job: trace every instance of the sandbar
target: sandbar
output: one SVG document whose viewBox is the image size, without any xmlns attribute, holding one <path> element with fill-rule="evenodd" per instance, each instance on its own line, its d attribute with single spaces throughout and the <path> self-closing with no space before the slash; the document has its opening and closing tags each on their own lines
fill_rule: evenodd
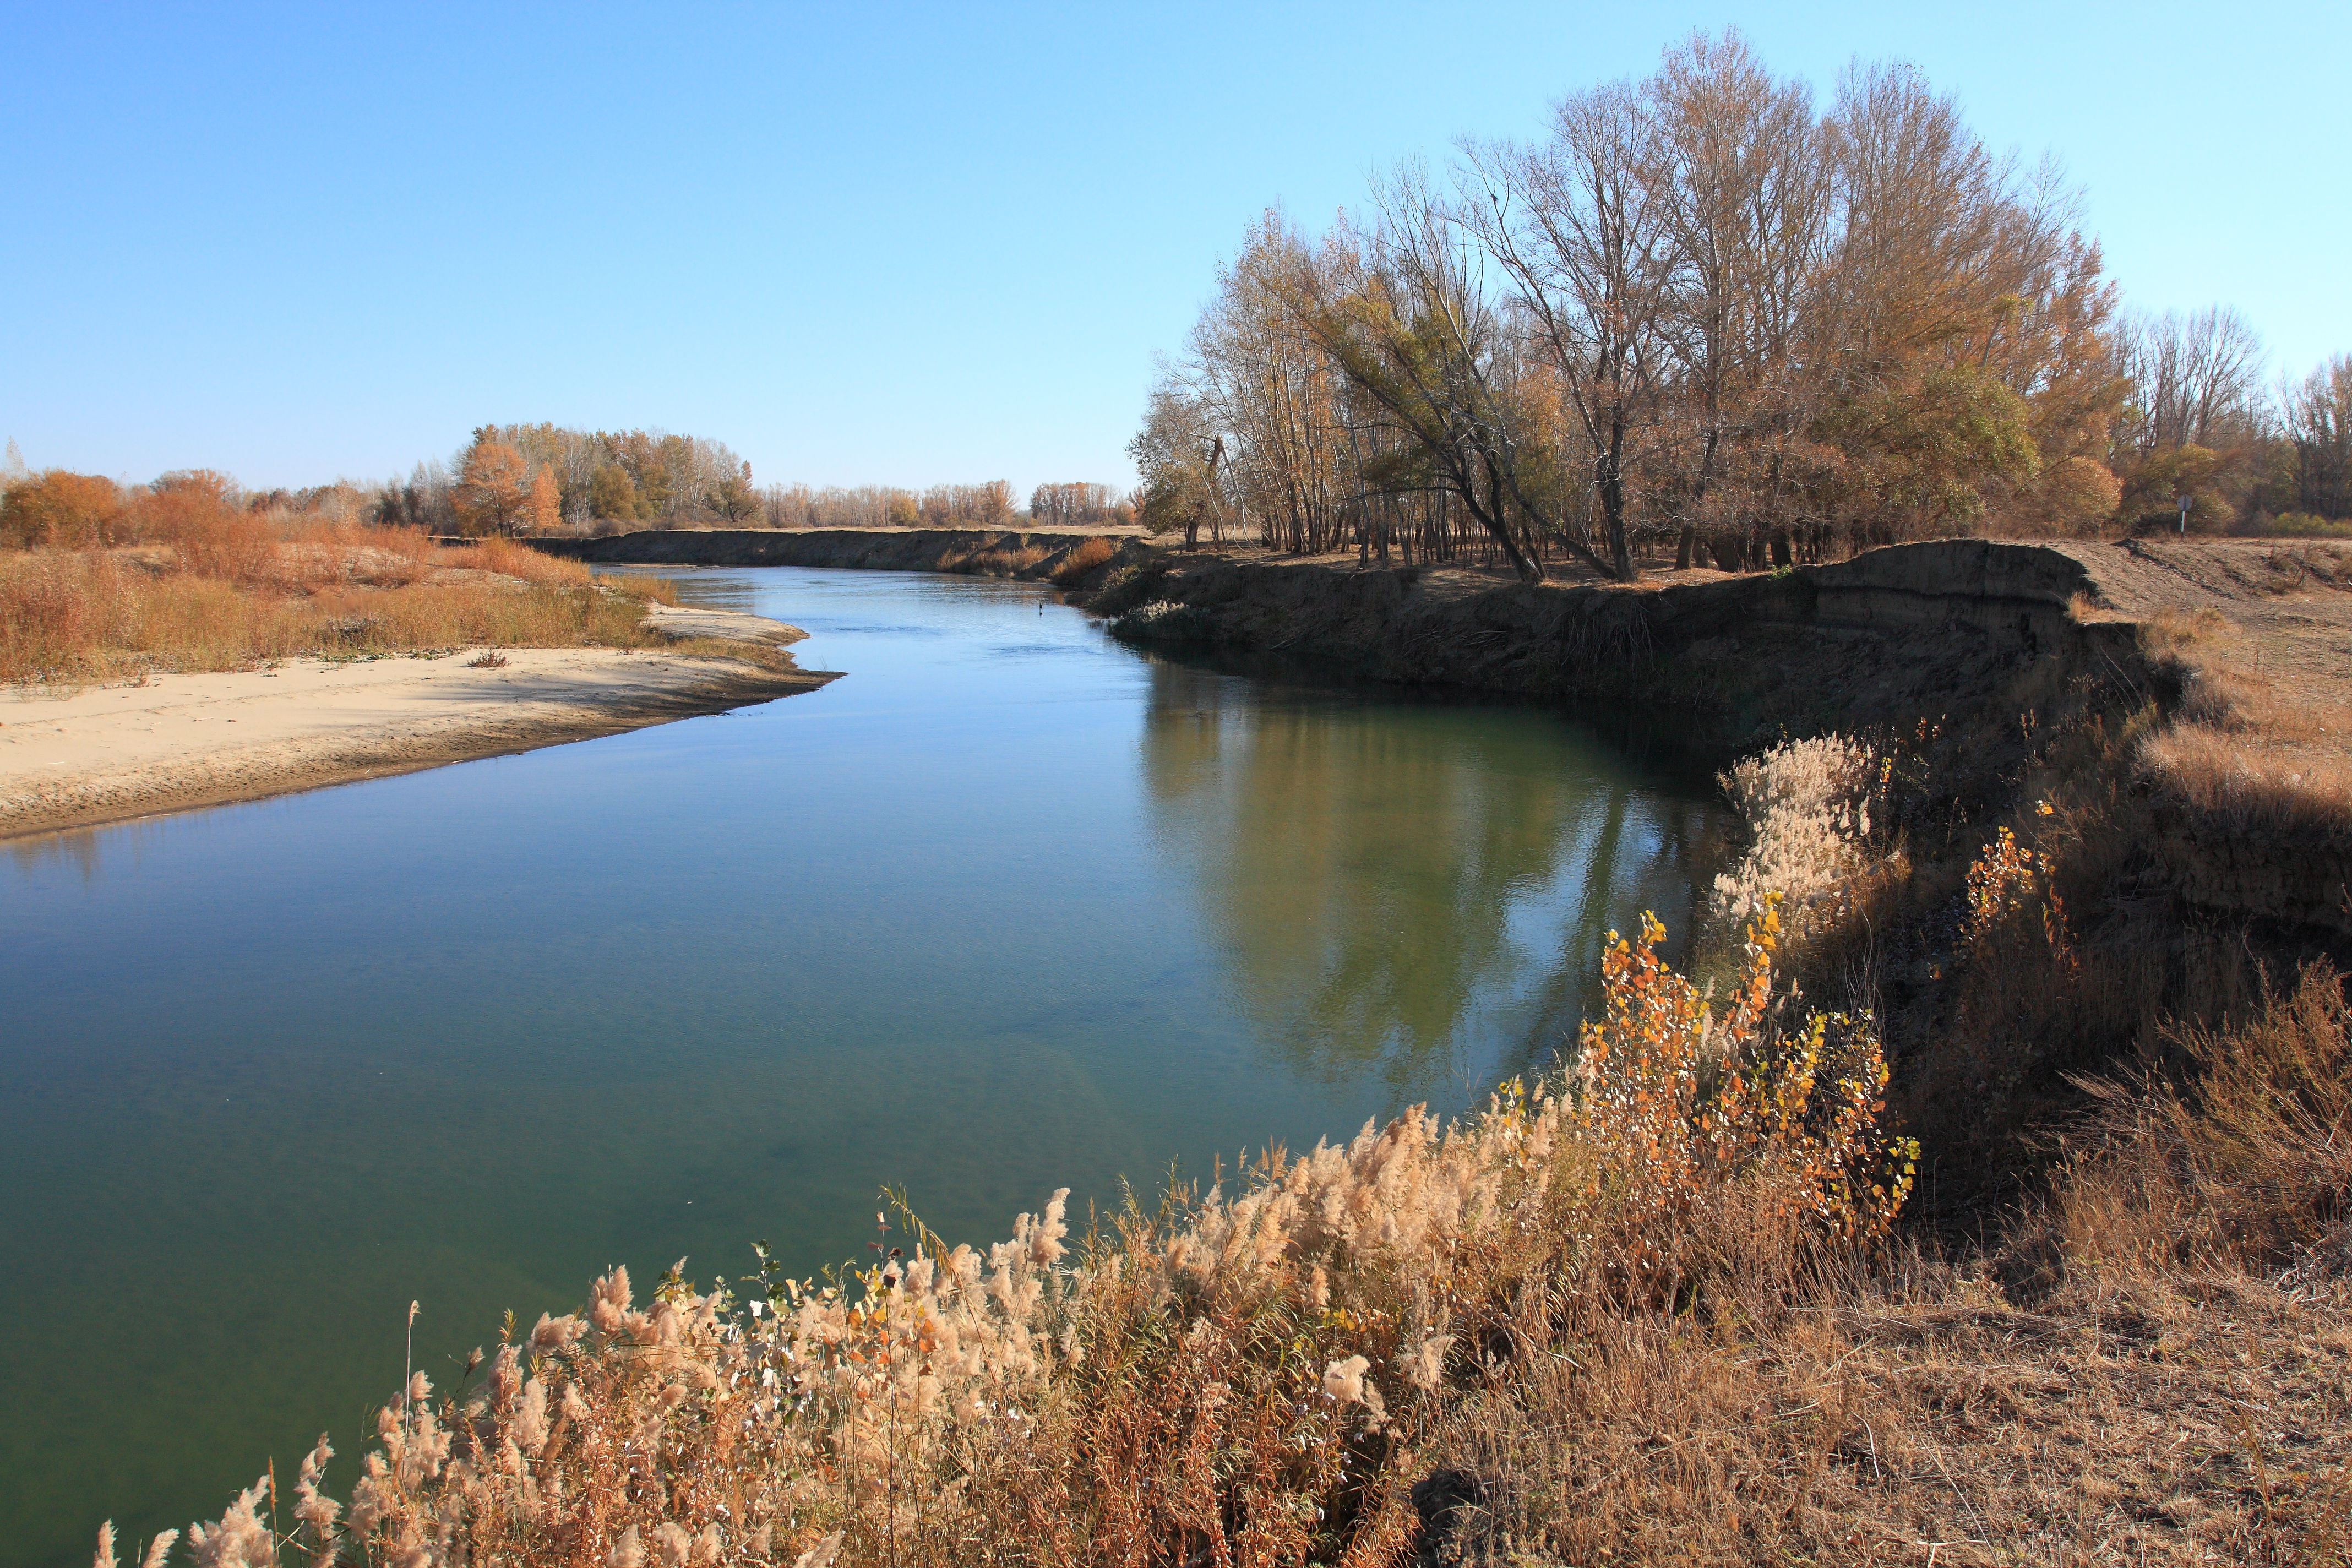
<svg viewBox="0 0 2352 1568">
<path fill-rule="evenodd" d="M 0 838 L 268 796 L 591 738 L 813 690 L 836 676 L 702 652 L 580 648 L 501 650 L 503 667 L 475 668 L 479 649 L 423 657 L 391 655 L 366 660 L 290 659 L 259 670 L 150 676 L 143 684 L 0 691 Z M 669 636 L 782 644 L 806 635 L 760 616 L 655 607 L 648 621 Z"/>
</svg>

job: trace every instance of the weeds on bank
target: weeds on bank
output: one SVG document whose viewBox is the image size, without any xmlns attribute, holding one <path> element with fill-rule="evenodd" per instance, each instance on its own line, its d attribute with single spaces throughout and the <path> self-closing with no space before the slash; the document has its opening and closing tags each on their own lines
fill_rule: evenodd
<svg viewBox="0 0 2352 1568">
<path fill-rule="evenodd" d="M 1296 1158 L 1274 1150 L 1227 1191 L 1125 1205 L 1071 1247 L 1061 1194 L 985 1252 L 945 1245 L 915 1222 L 880 1264 L 824 1281 L 761 1277 L 700 1291 L 672 1273 L 642 1307 L 624 1269 L 595 1281 L 585 1311 L 509 1331 L 457 1388 L 437 1394 L 420 1374 L 383 1413 L 346 1509 L 319 1490 L 325 1441 L 297 1483 L 291 1545 L 319 1563 L 512 1561 L 601 1568 L 733 1563 L 1368 1563 L 1392 1560 L 1414 1537 L 1420 1452 L 1462 1398 L 1628 1321 L 1702 1310 L 1737 1318 L 1784 1301 L 1810 1268 L 1883 1236 L 1907 1193 L 1914 1151 L 1877 1129 L 1885 1069 L 1866 1018 L 1796 1016 L 1772 986 L 1777 923 L 1769 910 L 1754 927 L 1738 994 L 1718 1009 L 1657 959 L 1654 921 L 1608 952 L 1606 1014 L 1584 1030 L 1576 1073 L 1562 1081 L 1506 1086 L 1478 1115 L 1443 1124 L 1419 1111 Z M 278 1543 L 259 1520 L 268 1478 L 191 1539 L 206 1568 L 271 1562 Z"/>
<path fill-rule="evenodd" d="M 1785 900 L 1761 896 L 1729 973 L 1705 990 L 1658 961 L 1654 921 L 1607 951 L 1603 1005 L 1561 1079 L 1504 1088 L 1479 1114 L 1444 1125 L 1417 1113 L 1296 1159 L 1274 1150 L 1235 1185 L 1117 1210 L 1072 1246 L 1060 1195 L 986 1251 L 948 1247 L 911 1219 L 879 1265 L 816 1282 L 761 1276 L 698 1291 L 673 1272 L 641 1310 L 622 1270 L 595 1281 L 585 1312 L 516 1329 L 446 1394 L 416 1379 L 385 1412 L 346 1514 L 305 1466 L 284 1538 L 262 1522 L 267 1478 L 193 1542 L 203 1564 L 260 1564 L 286 1547 L 328 1563 L 521 1562 L 607 1568 L 712 1564 L 1503 1563 L 2345 1563 L 2352 1473 L 2352 1016 L 2335 972 L 2312 967 L 2234 1028 L 2176 1028 L 2163 1068 L 2093 1079 L 2053 1180 L 1987 1251 L 1955 1265 L 1906 1246 L 1890 1229 L 1916 1180 L 1918 1145 L 1887 1131 L 1888 1064 L 1870 1016 L 1805 1008 L 1777 973 Z M 1938 1091 L 1960 1114 L 2005 1103 L 2002 1078 L 2115 1000 L 2116 955 L 2079 935 L 2066 879 L 2098 854 L 2093 809 L 2043 804 L 1906 895 L 1950 905 L 1939 970 Z M 1868 797 L 1831 853 L 1898 847 L 1926 730 L 1862 767 L 1849 748 L 1783 751 L 1775 761 Z M 1775 854 L 1761 826 L 1806 789 L 1760 778 L 1750 854 Z"/>
<path fill-rule="evenodd" d="M 1076 583 L 1090 573 L 1108 563 L 1116 553 L 1116 548 L 1108 538 L 1096 537 L 1086 540 L 1071 551 L 1049 575 L 1058 584 L 1068 585 Z"/>
<path fill-rule="evenodd" d="M 2210 608 L 2188 614 L 2167 607 L 2140 626 L 2140 640 L 2146 652 L 2173 669 L 2181 689 L 2174 721 L 2150 734 L 2139 749 L 2142 776 L 2227 833 L 2342 836 L 2352 834 L 2352 763 L 2345 752 L 2352 732 L 2352 709 L 2283 693 L 2263 669 L 2260 653 L 2232 646 L 2240 629 Z M 2297 560 L 2295 567 L 2318 574 L 2319 563 Z"/>
</svg>

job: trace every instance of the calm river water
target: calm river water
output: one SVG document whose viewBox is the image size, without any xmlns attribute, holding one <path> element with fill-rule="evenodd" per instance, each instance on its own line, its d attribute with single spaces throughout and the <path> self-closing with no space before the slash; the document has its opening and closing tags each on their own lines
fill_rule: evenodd
<svg viewBox="0 0 2352 1568">
<path fill-rule="evenodd" d="M 889 574 L 713 569 L 672 573 L 691 602 L 756 609 L 809 628 L 801 665 L 851 672 L 819 693 L 625 735 L 263 803 L 6 845 L 0 858 L 0 1237 L 16 1300 L 0 1373 L 0 1563 L 82 1563 L 102 1517 L 136 1537 L 217 1510 L 275 1455 L 282 1471 L 331 1426 L 346 1487 L 372 1407 L 399 1382 L 405 1308 L 419 1300 L 415 1357 L 439 1381 L 499 1320 L 576 1304 L 593 1271 L 625 1261 L 644 1289 L 681 1253 L 692 1276 L 746 1272 L 754 1238 L 805 1271 L 860 1251 L 887 1183 L 950 1239 L 990 1240 L 1057 1184 L 1100 1201 L 1280 1142 L 1302 1148 L 1422 1100 L 1450 1110 L 1556 1050 L 1582 1007 L 1604 932 L 1649 905 L 1679 928 L 1713 823 L 1704 782 L 1648 768 L 1573 721 L 1524 706 L 1424 698 L 1142 656 L 1033 585 Z"/>
</svg>

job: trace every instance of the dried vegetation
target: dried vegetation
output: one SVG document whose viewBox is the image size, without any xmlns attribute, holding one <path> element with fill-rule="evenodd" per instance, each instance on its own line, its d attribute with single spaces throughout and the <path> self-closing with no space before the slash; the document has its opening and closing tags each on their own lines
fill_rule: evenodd
<svg viewBox="0 0 2352 1568">
<path fill-rule="evenodd" d="M 72 545 L 41 540 L 29 548 L 0 551 L 0 682 L 54 686 L 140 679 L 151 672 L 235 669 L 290 657 L 358 658 L 465 647 L 646 647 L 660 639 L 640 630 L 643 599 L 670 596 L 667 584 L 634 579 L 622 590 L 593 584 L 585 568 L 501 538 L 458 549 L 440 548 L 418 531 L 251 512 L 204 490 L 142 494 L 110 529 Z"/>
<path fill-rule="evenodd" d="M 1654 921 L 1608 952 L 1605 1006 L 1562 1080 L 1501 1090 L 1481 1114 L 1444 1126 L 1416 1113 L 1296 1159 L 1273 1151 L 1234 1189 L 1125 1207 L 1072 1242 L 1060 1196 L 986 1252 L 949 1246 L 902 1212 L 878 1264 L 813 1282 L 761 1274 L 698 1290 L 673 1273 L 641 1308 L 623 1270 L 596 1280 L 583 1314 L 509 1330 L 459 1387 L 438 1394 L 419 1375 L 384 1412 L 346 1510 L 320 1489 L 324 1442 L 286 1500 L 296 1524 L 279 1538 L 264 1522 L 268 1478 L 191 1538 L 205 1568 L 300 1552 L 318 1563 L 948 1563 L 2344 1562 L 2352 1500 L 2352 1268 L 2346 1196 L 2352 1175 L 2352 1021 L 2334 972 L 2316 968 L 2232 1028 L 2174 1031 L 2175 1060 L 2092 1082 L 2049 1183 L 1997 1239 L 1946 1256 L 1895 1223 L 1914 1182 L 1918 1147 L 1885 1126 L 1889 1070 L 1873 1017 L 1812 1008 L 1775 976 L 1779 899 L 1765 898 L 1726 974 L 1704 989 L 1658 962 Z M 2017 969 L 2029 990 L 2080 970 L 2052 850 L 2001 828 L 1964 866 L 1955 965 Z M 1805 779 L 1753 779 L 1749 799 L 1787 805 L 1822 766 L 1904 816 L 1883 752 L 1852 744 L 1778 753 Z M 1981 978 L 1962 1026 L 1997 1026 Z"/>
</svg>

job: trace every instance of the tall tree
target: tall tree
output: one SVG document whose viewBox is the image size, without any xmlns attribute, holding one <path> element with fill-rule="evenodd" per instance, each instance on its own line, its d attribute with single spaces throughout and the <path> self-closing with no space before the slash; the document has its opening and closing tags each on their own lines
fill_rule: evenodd
<svg viewBox="0 0 2352 1568">
<path fill-rule="evenodd" d="M 2304 382 L 2287 391 L 2284 403 L 2286 434 L 2294 447 L 2295 465 L 2295 504 L 2307 511 L 2330 519 L 2352 518 L 2352 355 L 2339 354 L 2314 371 Z"/>
<path fill-rule="evenodd" d="M 542 463 L 532 471 L 524 527 L 525 531 L 544 532 L 552 531 L 562 523 L 561 489 L 552 467 Z"/>
<path fill-rule="evenodd" d="M 1358 461 L 1364 487 L 1388 494 L 1439 489 L 1462 505 L 1523 580 L 1542 576 L 1512 525 L 1512 508 L 1532 520 L 1542 516 L 1534 472 L 1547 455 L 1544 434 L 1500 356 L 1507 352 L 1495 309 L 1478 286 L 1477 255 L 1467 233 L 1420 182 L 1408 178 L 1391 187 L 1381 230 L 1351 247 L 1344 225 L 1328 247 L 1322 267 L 1294 268 L 1284 291 L 1291 310 L 1360 394 L 1364 414 L 1388 437 Z M 1556 529 L 1567 548 L 1606 574 L 1613 567 L 1563 529 Z"/>
<path fill-rule="evenodd" d="M 1466 215 L 1511 283 L 1511 302 L 1533 353 L 1554 378 L 1582 442 L 1611 572 L 1622 581 L 1637 576 L 1630 545 L 1629 478 L 1664 433 L 1663 417 L 1674 363 L 1667 314 L 1679 268 L 1668 205 L 1654 175 L 1663 162 L 1655 119 L 1639 89 L 1623 82 L 1573 95 L 1558 106 L 1550 136 L 1536 145 L 1496 147 L 1474 152 L 1475 196 Z"/>
<path fill-rule="evenodd" d="M 744 460 L 738 469 L 726 475 L 712 489 L 707 503 L 726 521 L 731 523 L 740 523 L 761 510 L 761 500 L 753 480 L 751 464 Z"/>
<path fill-rule="evenodd" d="M 497 438 L 494 429 L 485 426 L 467 452 L 452 497 L 460 531 L 472 535 L 519 533 L 530 521 L 530 482 L 525 459 L 515 447 Z"/>
</svg>

